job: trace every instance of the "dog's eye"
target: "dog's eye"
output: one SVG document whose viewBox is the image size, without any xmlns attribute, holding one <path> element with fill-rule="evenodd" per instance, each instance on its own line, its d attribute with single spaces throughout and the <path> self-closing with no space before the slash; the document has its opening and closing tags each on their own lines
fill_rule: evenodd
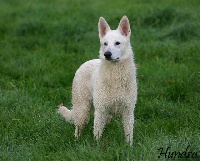
<svg viewBox="0 0 200 161">
<path fill-rule="evenodd" d="M 116 42 L 115 45 L 120 45 L 120 42 Z"/>
<path fill-rule="evenodd" d="M 104 45 L 107 46 L 108 45 L 107 42 L 104 42 Z"/>
</svg>

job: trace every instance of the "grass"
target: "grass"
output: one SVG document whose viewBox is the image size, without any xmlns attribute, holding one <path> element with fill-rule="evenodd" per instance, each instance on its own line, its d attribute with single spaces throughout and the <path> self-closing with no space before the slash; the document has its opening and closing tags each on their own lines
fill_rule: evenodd
<svg viewBox="0 0 200 161">
<path fill-rule="evenodd" d="M 169 160 L 163 156 L 157 158 L 160 154 L 159 147 L 171 147 L 172 151 L 184 151 L 190 144 L 190 151 L 197 152 L 200 158 L 200 68 L 199 64 L 200 58 L 199 7 L 200 3 L 196 0 L 186 1 L 174 0 L 162 1 L 154 0 L 150 2 L 144 0 L 131 2 L 127 1 L 111 1 L 107 2 L 99 1 L 84 1 L 80 0 L 74 1 L 63 0 L 53 1 L 48 0 L 42 1 L 37 0 L 33 1 L 10 1 L 1 0 L 0 11 L 0 107 L 0 160 L 4 161 L 51 160 L 113 160 L 120 161 L 129 160 L 144 161 Z M 137 74 L 139 90 L 138 101 L 135 111 L 134 144 L 131 149 L 124 141 L 124 135 L 120 117 L 116 116 L 106 128 L 100 143 L 93 140 L 93 114 L 79 141 L 74 139 L 74 127 L 62 119 L 56 112 L 56 107 L 61 101 L 70 108 L 71 92 L 71 86 L 75 71 L 84 62 L 98 57 L 99 43 L 97 28 L 98 19 L 101 15 L 106 19 L 112 28 L 116 28 L 123 14 L 129 17 L 132 30 L 132 42 L 135 54 L 135 60 L 138 67 Z M 182 160 L 177 158 L 174 160 Z"/>
</svg>

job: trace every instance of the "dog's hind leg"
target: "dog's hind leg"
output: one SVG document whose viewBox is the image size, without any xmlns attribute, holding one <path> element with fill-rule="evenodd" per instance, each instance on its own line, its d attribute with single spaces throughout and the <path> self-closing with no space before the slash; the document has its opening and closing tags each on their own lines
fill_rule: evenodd
<svg viewBox="0 0 200 161">
<path fill-rule="evenodd" d="M 84 106 L 82 105 L 80 109 L 81 110 L 74 110 L 73 112 L 75 128 L 75 137 L 78 138 L 81 134 L 82 130 L 87 122 L 89 121 L 90 115 L 90 107 Z"/>
<path fill-rule="evenodd" d="M 62 115 L 65 119 L 67 121 L 75 125 L 75 137 L 78 138 L 80 136 L 81 132 L 84 127 L 84 126 L 89 120 L 90 112 L 90 108 L 91 107 L 82 105 L 80 109 L 80 107 L 72 106 L 74 107 L 70 110 L 66 108 L 66 107 L 62 105 L 64 104 L 62 104 L 58 106 L 59 110 L 58 108 L 58 113 Z"/>
</svg>

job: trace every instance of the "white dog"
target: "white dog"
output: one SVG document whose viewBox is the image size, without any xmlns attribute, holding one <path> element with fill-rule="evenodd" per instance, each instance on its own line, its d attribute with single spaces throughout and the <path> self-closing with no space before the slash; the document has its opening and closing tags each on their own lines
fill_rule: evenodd
<svg viewBox="0 0 200 161">
<path fill-rule="evenodd" d="M 74 78 L 73 82 L 72 91 L 72 102 L 73 106 L 71 110 L 68 109 L 61 104 L 58 111 L 66 120 L 74 124 L 76 128 L 75 131 L 75 137 L 80 136 L 81 131 L 86 123 L 88 122 L 90 115 L 90 111 L 93 106 L 95 111 L 94 116 L 94 137 L 98 140 L 101 136 L 105 126 L 110 120 L 113 114 L 118 113 L 122 115 L 122 119 L 125 133 L 126 141 L 132 145 L 133 135 L 134 113 L 134 108 L 136 103 L 137 97 L 136 69 L 133 57 L 133 53 L 130 42 L 130 38 L 131 32 L 128 18 L 125 15 L 121 20 L 117 29 L 112 31 L 104 18 L 100 17 L 98 25 L 100 42 L 101 43 L 100 54 L 100 59 L 96 59 L 88 61 L 82 65 L 77 71 Z"/>
</svg>

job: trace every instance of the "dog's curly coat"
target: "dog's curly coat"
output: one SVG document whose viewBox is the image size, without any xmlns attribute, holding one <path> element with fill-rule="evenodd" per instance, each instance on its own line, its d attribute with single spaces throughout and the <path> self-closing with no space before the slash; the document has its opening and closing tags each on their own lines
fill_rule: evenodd
<svg viewBox="0 0 200 161">
<path fill-rule="evenodd" d="M 68 109 L 61 104 L 58 111 L 66 120 L 74 124 L 76 128 L 75 131 L 75 137 L 80 136 L 81 131 L 89 119 L 91 107 L 94 107 L 95 112 L 94 115 L 94 136 L 97 140 L 101 137 L 103 130 L 105 126 L 110 120 L 112 115 L 118 113 L 122 114 L 122 119 L 125 133 L 126 141 L 132 145 L 133 135 L 134 113 L 134 108 L 136 103 L 137 97 L 136 68 L 134 62 L 132 49 L 130 43 L 130 36 L 131 32 L 128 18 L 125 15 L 121 20 L 119 25 L 116 30 L 111 30 L 104 18 L 100 17 L 98 26 L 99 28 L 99 34 L 101 45 L 100 52 L 100 59 L 96 59 L 85 62 L 77 71 L 74 78 L 73 82 L 72 91 L 72 102 L 73 106 L 71 110 Z"/>
</svg>

